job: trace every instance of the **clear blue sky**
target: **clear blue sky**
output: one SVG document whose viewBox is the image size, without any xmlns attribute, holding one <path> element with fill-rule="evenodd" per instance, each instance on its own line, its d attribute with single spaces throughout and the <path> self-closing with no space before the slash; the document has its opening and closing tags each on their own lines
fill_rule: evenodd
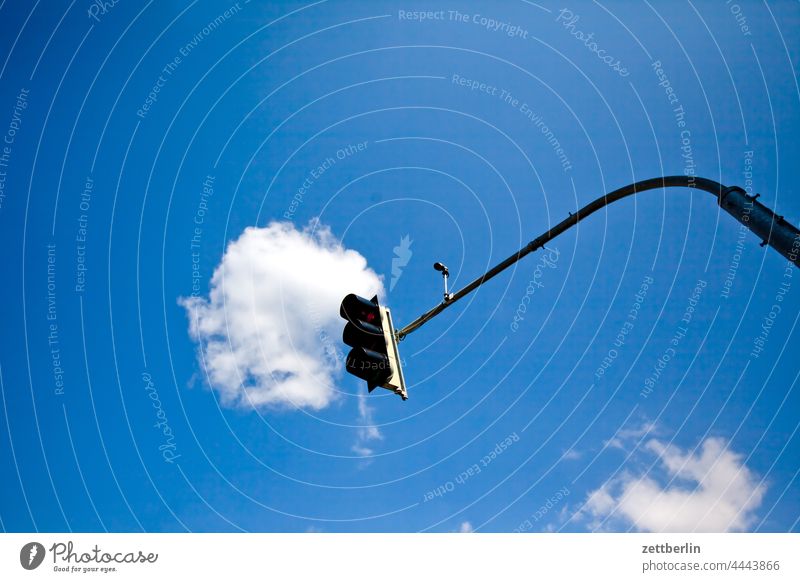
<svg viewBox="0 0 800 582">
<path fill-rule="evenodd" d="M 797 531 L 800 511 L 797 356 L 800 274 L 720 210 L 705 192 L 653 191 L 600 212 L 551 244 L 551 265 L 535 253 L 402 342 L 410 399 L 406 402 L 382 390 L 361 401 L 363 382 L 334 373 L 340 396 L 319 410 L 225 405 L 206 381 L 180 297 L 205 294 L 226 249 L 247 228 L 287 219 L 299 229 L 316 217 L 382 277 L 387 301 L 399 323 L 406 323 L 441 299 L 441 279 L 430 264 L 443 260 L 458 288 L 596 196 L 636 180 L 689 171 L 728 184 L 751 185 L 764 203 L 796 224 L 800 221 L 798 129 L 798 4 L 787 2 L 500 2 L 119 2 L 102 9 L 88 1 L 0 3 L 0 131 L 4 138 L 0 234 L 4 264 L 0 303 L 0 475 L 0 527 L 7 531 L 554 531 L 696 528 L 690 520 L 671 525 L 627 502 L 635 497 L 679 515 L 705 508 L 710 529 Z M 404 236 L 414 241 L 391 291 L 392 261 Z M 318 175 L 297 204 L 294 196 L 313 170 Z M 336 159 L 336 151 L 357 144 L 365 147 Z M 199 208 L 202 234 L 191 244 Z M 422 22 L 412 16 L 419 10 L 436 11 Z M 202 196 L 210 175 L 214 194 Z"/>
</svg>

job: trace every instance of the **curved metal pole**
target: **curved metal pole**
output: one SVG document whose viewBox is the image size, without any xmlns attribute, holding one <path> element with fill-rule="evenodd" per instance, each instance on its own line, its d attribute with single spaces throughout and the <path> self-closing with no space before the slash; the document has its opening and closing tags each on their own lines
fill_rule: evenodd
<svg viewBox="0 0 800 582">
<path fill-rule="evenodd" d="M 431 309 L 397 332 L 397 339 L 402 339 L 454 303 L 528 254 L 543 247 L 546 243 L 587 217 L 611 203 L 642 191 L 671 187 L 695 188 L 712 194 L 722 208 L 763 239 L 762 246 L 769 244 L 796 266 L 800 268 L 800 231 L 757 201 L 758 195 L 750 197 L 743 189 L 736 186 L 728 187 L 709 179 L 683 175 L 649 179 L 637 182 L 611 192 L 591 202 L 529 243 L 524 247 L 449 297 L 450 298 Z"/>
</svg>

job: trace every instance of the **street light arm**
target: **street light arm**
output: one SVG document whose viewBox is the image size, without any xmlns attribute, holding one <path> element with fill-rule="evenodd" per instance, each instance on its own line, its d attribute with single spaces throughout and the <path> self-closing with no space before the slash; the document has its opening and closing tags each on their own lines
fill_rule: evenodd
<svg viewBox="0 0 800 582">
<path fill-rule="evenodd" d="M 593 213 L 618 200 L 640 192 L 668 187 L 683 187 L 699 189 L 713 194 L 719 205 L 762 239 L 762 246 L 769 244 L 796 266 L 800 268 L 800 231 L 795 227 L 757 201 L 758 195 L 750 196 L 742 189 L 736 186 L 728 187 L 710 179 L 685 176 L 668 176 L 639 181 L 602 196 L 577 211 L 529 243 L 524 247 L 455 293 L 447 300 L 434 307 L 397 332 L 398 339 L 402 339 L 460 299 L 528 254 L 541 248 L 551 240 Z"/>
</svg>

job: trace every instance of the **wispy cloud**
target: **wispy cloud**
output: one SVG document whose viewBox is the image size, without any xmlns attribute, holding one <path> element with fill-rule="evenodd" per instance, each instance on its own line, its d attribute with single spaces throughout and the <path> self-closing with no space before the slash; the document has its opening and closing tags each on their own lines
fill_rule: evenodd
<svg viewBox="0 0 800 582">
<path fill-rule="evenodd" d="M 636 455 L 655 455 L 656 466 L 668 479 L 660 481 L 648 471 L 643 474 L 626 473 L 609 481 L 588 494 L 585 504 L 577 517 L 587 519 L 591 529 L 611 529 L 614 522 L 618 520 L 638 530 L 656 532 L 722 532 L 747 530 L 756 520 L 756 511 L 761 504 L 766 488 L 752 471 L 743 464 L 743 457 L 729 449 L 726 441 L 721 438 L 707 438 L 696 451 L 685 451 L 673 445 L 652 438 Z"/>
<path fill-rule="evenodd" d="M 375 423 L 373 417 L 373 408 L 368 405 L 366 396 L 362 394 L 358 394 L 358 421 L 361 426 L 357 429 L 357 437 L 356 442 L 351 449 L 360 456 L 369 456 L 373 454 L 373 449 L 368 446 L 369 441 L 380 440 L 384 438 Z"/>
<path fill-rule="evenodd" d="M 342 353 L 338 343 L 343 323 L 339 316 L 339 304 L 344 295 L 353 292 L 369 297 L 383 292 L 382 281 L 358 252 L 344 248 L 327 227 L 314 221 L 301 231 L 289 223 L 274 222 L 263 228 L 247 228 L 237 240 L 230 243 L 211 280 L 209 296 L 180 299 L 189 316 L 189 333 L 198 344 L 198 358 L 210 385 L 218 393 L 223 406 L 259 408 L 273 406 L 322 409 L 336 397 L 335 378 L 342 370 Z"/>
<path fill-rule="evenodd" d="M 647 436 L 658 436 L 658 431 L 654 422 L 646 421 L 637 427 L 625 428 L 620 428 L 612 438 L 603 443 L 604 447 L 615 448 L 622 450 L 627 450 L 631 448 L 635 448 L 636 444 Z"/>
</svg>

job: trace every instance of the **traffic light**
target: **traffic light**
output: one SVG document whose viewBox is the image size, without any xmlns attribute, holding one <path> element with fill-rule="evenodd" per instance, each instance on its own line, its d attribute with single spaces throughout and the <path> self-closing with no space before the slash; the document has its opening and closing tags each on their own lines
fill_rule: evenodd
<svg viewBox="0 0 800 582">
<path fill-rule="evenodd" d="M 395 333 L 390 310 L 379 305 L 377 296 L 369 300 L 351 293 L 343 299 L 340 309 L 340 316 L 348 321 L 343 332 L 343 342 L 353 348 L 346 357 L 346 368 L 348 372 L 366 381 L 370 392 L 380 386 L 400 395 L 404 401 L 407 395 Z"/>
</svg>

